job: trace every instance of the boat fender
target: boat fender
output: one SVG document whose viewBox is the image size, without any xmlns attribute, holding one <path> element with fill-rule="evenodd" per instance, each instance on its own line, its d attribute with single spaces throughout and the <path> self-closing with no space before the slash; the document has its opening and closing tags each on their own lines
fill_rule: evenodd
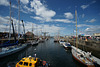
<svg viewBox="0 0 100 67">
<path fill-rule="evenodd" d="M 43 66 L 46 65 L 46 61 L 43 61 Z"/>
<path fill-rule="evenodd" d="M 92 62 L 94 62 L 94 59 L 92 59 Z"/>
<path fill-rule="evenodd" d="M 85 62 L 84 58 L 82 61 L 85 63 Z"/>
<path fill-rule="evenodd" d="M 18 64 L 17 67 L 20 67 Z"/>
</svg>

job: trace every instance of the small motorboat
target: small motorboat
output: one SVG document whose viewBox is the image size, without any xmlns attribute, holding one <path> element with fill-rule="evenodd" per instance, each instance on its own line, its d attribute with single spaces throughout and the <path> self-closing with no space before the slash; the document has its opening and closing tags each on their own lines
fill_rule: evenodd
<svg viewBox="0 0 100 67">
<path fill-rule="evenodd" d="M 58 42 L 61 44 L 62 45 L 66 42 L 62 40 Z"/>
<path fill-rule="evenodd" d="M 63 43 L 63 47 L 66 49 L 71 49 L 71 44 L 69 43 Z"/>
<path fill-rule="evenodd" d="M 32 46 L 38 45 L 39 41 L 31 41 Z"/>
</svg>

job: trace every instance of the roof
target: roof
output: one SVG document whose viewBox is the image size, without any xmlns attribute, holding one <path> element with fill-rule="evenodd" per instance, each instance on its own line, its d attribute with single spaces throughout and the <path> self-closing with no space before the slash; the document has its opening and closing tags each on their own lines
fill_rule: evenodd
<svg viewBox="0 0 100 67">
<path fill-rule="evenodd" d="M 26 34 L 27 35 L 35 35 L 33 33 L 28 31 Z"/>
</svg>

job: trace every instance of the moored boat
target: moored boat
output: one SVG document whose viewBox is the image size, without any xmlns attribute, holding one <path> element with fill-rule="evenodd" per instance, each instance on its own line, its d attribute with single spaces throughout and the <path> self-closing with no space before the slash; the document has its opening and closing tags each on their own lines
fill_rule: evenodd
<svg viewBox="0 0 100 67">
<path fill-rule="evenodd" d="M 78 43 L 77 30 L 77 11 L 75 9 L 75 13 L 76 23 L 76 47 L 72 46 L 72 54 L 73 58 L 79 62 L 80 63 L 88 67 L 95 67 L 92 61 L 88 60 L 86 56 L 84 55 L 84 51 L 80 50 L 78 47 Z"/>
<path fill-rule="evenodd" d="M 31 45 L 31 41 L 30 40 L 26 42 L 27 46 Z"/>
<path fill-rule="evenodd" d="M 55 36 L 54 38 L 54 42 L 59 42 L 59 36 Z"/>
<path fill-rule="evenodd" d="M 92 55 L 91 52 L 84 52 L 84 54 L 88 60 L 92 61 L 96 67 L 99 67 L 100 65 L 100 59 Z"/>
<path fill-rule="evenodd" d="M 54 40 L 54 42 L 59 42 L 59 40 Z"/>
<path fill-rule="evenodd" d="M 71 44 L 69 43 L 63 43 L 63 47 L 66 49 L 71 49 Z"/>
<path fill-rule="evenodd" d="M 66 42 L 62 40 L 61 40 L 58 42 L 62 45 Z"/>
<path fill-rule="evenodd" d="M 30 57 L 25 57 L 20 60 L 20 61 L 15 64 L 14 62 L 10 63 L 12 62 L 8 63 L 8 67 L 13 67 L 11 66 L 20 67 L 50 67 L 50 63 L 49 65 L 47 62 L 36 57 L 34 57 L 28 56 Z"/>
<path fill-rule="evenodd" d="M 14 46 L 4 48 L 0 48 L 3 50 L 0 52 L 0 58 L 13 54 L 19 51 L 20 51 L 26 47 L 27 47 L 27 44 L 22 44 L 24 45 Z"/>
<path fill-rule="evenodd" d="M 88 67 L 95 67 L 95 66 L 92 61 L 88 60 L 87 57 L 86 57 L 82 54 L 83 52 L 79 49 L 73 46 L 72 47 L 72 54 L 73 58 L 79 62 L 80 63 Z"/>
<path fill-rule="evenodd" d="M 32 46 L 38 45 L 39 42 L 37 41 L 31 41 Z"/>
</svg>

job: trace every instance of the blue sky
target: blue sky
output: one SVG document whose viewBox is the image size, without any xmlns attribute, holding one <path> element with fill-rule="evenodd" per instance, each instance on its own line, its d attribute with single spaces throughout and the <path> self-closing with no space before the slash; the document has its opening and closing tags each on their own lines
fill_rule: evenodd
<svg viewBox="0 0 100 67">
<path fill-rule="evenodd" d="M 50 35 L 56 35 L 59 31 L 60 35 L 69 35 L 73 34 L 73 32 L 75 28 L 75 9 L 77 10 L 78 20 L 78 33 L 81 34 L 79 33 L 87 34 L 100 33 L 100 6 L 100 0 L 20 0 L 20 20 L 22 20 L 23 19 L 25 24 L 26 32 L 32 30 L 32 26 L 33 24 L 34 32 L 36 35 L 38 30 L 38 36 L 41 32 L 41 31 L 45 32 L 49 32 Z M 10 9 L 9 2 L 10 0 L 0 0 L 0 31 L 9 31 L 9 21 Z M 15 25 L 16 25 L 16 32 L 18 29 L 18 0 L 11 0 L 11 7 L 12 14 L 11 16 L 13 20 Z M 20 28 L 20 33 L 24 32 L 23 31 L 21 23 L 20 22 L 21 27 Z"/>
</svg>

